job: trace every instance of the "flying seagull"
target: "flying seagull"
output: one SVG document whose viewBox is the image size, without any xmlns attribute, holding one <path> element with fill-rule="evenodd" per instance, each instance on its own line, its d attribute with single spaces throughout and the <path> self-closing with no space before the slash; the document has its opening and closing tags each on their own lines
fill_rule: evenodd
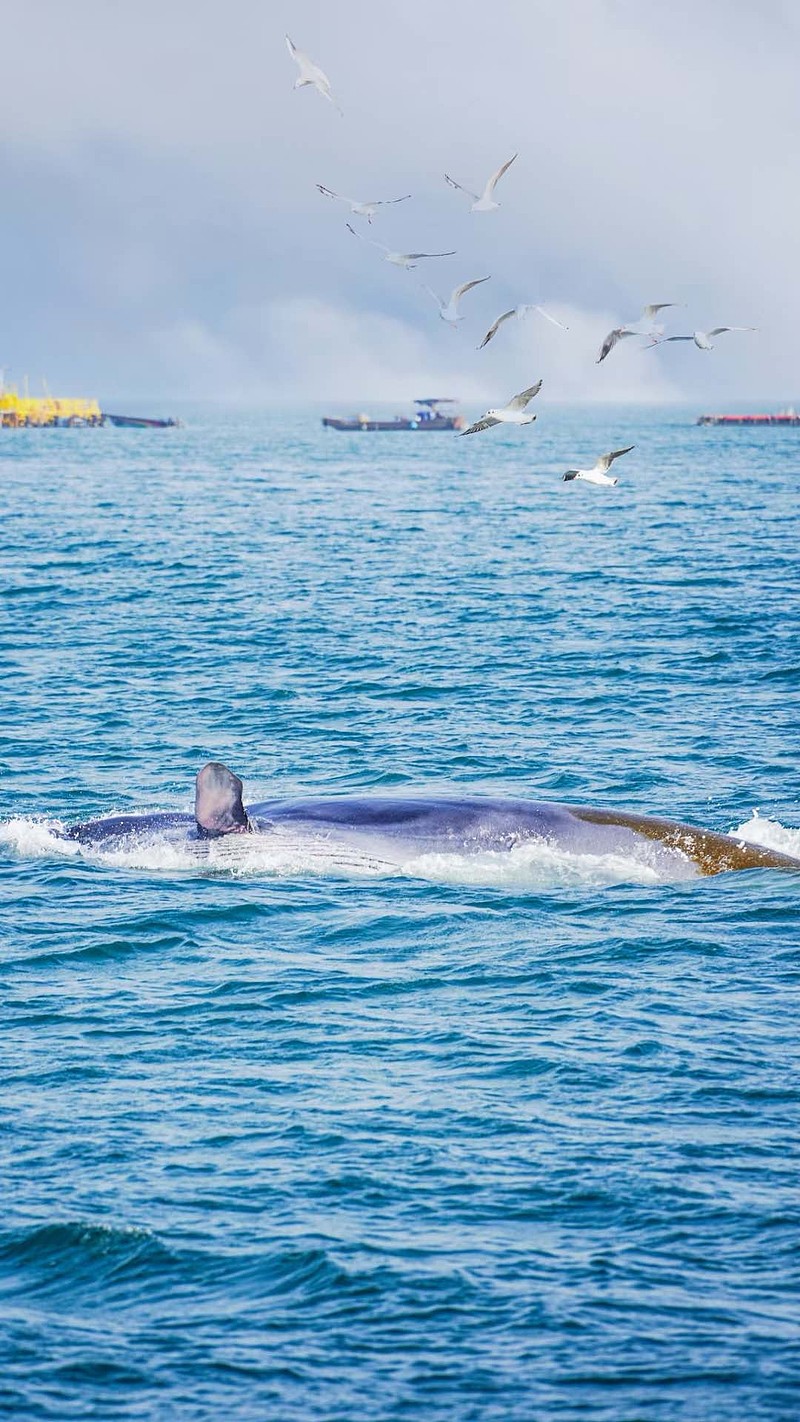
<svg viewBox="0 0 800 1422">
<path fill-rule="evenodd" d="M 645 332 L 635 329 L 637 322 L 630 322 L 611 331 L 603 341 L 596 363 L 601 363 L 610 353 L 619 341 L 629 336 L 646 334 L 652 336 L 659 336 L 663 331 L 663 327 L 654 327 L 655 318 L 660 311 L 676 305 L 676 303 L 653 303 L 644 306 L 638 322 L 645 321 L 649 322 L 651 329 Z"/>
<path fill-rule="evenodd" d="M 618 478 L 609 478 L 607 472 L 614 460 L 631 451 L 636 446 L 630 446 L 609 453 L 600 457 L 592 468 L 588 469 L 569 470 L 563 476 L 563 481 L 581 480 L 599 485 L 614 486 L 618 483 Z"/>
<path fill-rule="evenodd" d="M 445 179 L 450 186 L 464 193 L 473 200 L 470 208 L 471 212 L 487 212 L 498 209 L 500 204 L 494 201 L 493 196 L 494 190 L 500 179 L 519 155 L 515 154 L 497 169 L 488 180 L 482 194 L 475 193 L 454 180 L 449 175 L 445 174 Z"/>
<path fill-rule="evenodd" d="M 706 332 L 697 330 L 687 335 L 675 335 L 657 338 L 652 341 L 649 345 L 659 345 L 668 341 L 693 341 L 699 349 L 707 351 L 714 348 L 711 338 L 730 331 L 752 331 L 757 328 L 743 327 L 718 327 Z"/>
<path fill-rule="evenodd" d="M 392 205 L 409 199 L 412 195 L 405 195 L 401 198 L 389 200 L 377 200 L 366 202 L 361 202 L 337 193 L 322 184 L 316 184 L 317 189 L 320 193 L 328 197 L 348 204 L 352 214 L 361 217 L 365 217 L 370 224 L 378 208 L 385 205 Z"/>
<path fill-rule="evenodd" d="M 308 55 L 296 47 L 287 34 L 286 41 L 289 52 L 298 67 L 299 73 L 294 85 L 295 90 L 311 84 L 324 98 L 330 102 L 341 116 L 342 112 L 333 98 L 329 79 L 322 69 L 313 62 Z"/>
<path fill-rule="evenodd" d="M 641 319 L 653 322 L 658 314 L 661 310 L 671 308 L 677 305 L 677 303 L 655 303 L 644 306 Z"/>
<path fill-rule="evenodd" d="M 623 326 L 612 330 L 605 338 L 602 344 L 596 363 L 600 363 L 607 357 L 617 344 L 618 342 L 627 337 L 640 334 L 628 327 Z"/>
<path fill-rule="evenodd" d="M 407 270 L 413 269 L 420 260 L 429 258 L 456 255 L 454 251 L 438 253 L 429 253 L 419 252 L 404 254 L 392 251 L 383 244 L 356 231 L 348 222 L 346 227 L 354 236 L 379 248 L 384 254 L 384 260 L 395 265 Z"/>
<path fill-rule="evenodd" d="M 461 436 L 476 433 L 500 424 L 526 425 L 535 421 L 537 415 L 525 414 L 524 412 L 528 404 L 540 391 L 542 384 L 541 378 L 536 384 L 515 396 L 503 407 L 488 410 L 479 420 L 465 430 L 460 432 Z"/>
<path fill-rule="evenodd" d="M 440 319 L 453 326 L 465 318 L 459 314 L 459 303 L 462 296 L 469 290 L 491 278 L 488 277 L 465 282 L 453 290 L 447 302 L 443 301 L 439 296 L 428 287 L 423 288 L 438 303 Z"/>
<path fill-rule="evenodd" d="M 502 324 L 512 318 L 523 319 L 531 312 L 536 312 L 548 321 L 563 330 L 569 329 L 537 304 L 524 304 L 511 309 L 498 317 L 488 331 L 477 349 L 483 349 L 494 337 Z"/>
</svg>

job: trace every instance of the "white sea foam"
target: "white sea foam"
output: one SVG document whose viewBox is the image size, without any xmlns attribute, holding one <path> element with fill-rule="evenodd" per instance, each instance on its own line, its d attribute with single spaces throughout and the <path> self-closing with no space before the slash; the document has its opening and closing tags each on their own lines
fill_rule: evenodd
<svg viewBox="0 0 800 1422">
<path fill-rule="evenodd" d="M 355 877 L 376 877 L 397 872 L 397 866 L 364 848 L 306 834 L 291 835 L 279 831 L 208 841 L 189 841 L 182 837 L 170 839 L 169 833 L 157 830 L 131 835 L 114 843 L 88 845 L 64 838 L 61 824 L 19 817 L 0 824 L 0 842 L 22 858 L 64 857 L 115 868 L 161 873 L 225 874 L 240 877 L 296 877 L 310 874 Z"/>
<path fill-rule="evenodd" d="M 565 886 L 604 887 L 620 883 L 648 885 L 696 876 L 696 868 L 682 856 L 641 859 L 621 853 L 591 854 L 571 852 L 543 840 L 529 840 L 508 850 L 487 850 L 474 853 L 428 853 L 406 861 L 403 866 L 405 874 L 439 883 L 502 889 L 515 893 Z"/>
<path fill-rule="evenodd" d="M 79 844 L 59 837 L 63 827 L 56 822 L 20 817 L 16 817 L 0 823 L 0 845 L 4 845 L 22 858 L 32 859 L 59 856 L 74 858 L 80 858 L 82 848 Z"/>
<path fill-rule="evenodd" d="M 800 859 L 800 827 L 784 827 L 777 821 L 768 817 L 762 817 L 756 808 L 748 820 L 727 832 L 735 838 L 789 855 Z"/>
</svg>

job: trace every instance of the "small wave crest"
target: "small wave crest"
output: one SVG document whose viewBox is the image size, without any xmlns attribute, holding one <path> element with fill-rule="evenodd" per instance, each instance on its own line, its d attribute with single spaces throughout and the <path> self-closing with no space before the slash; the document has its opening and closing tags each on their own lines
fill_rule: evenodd
<svg viewBox="0 0 800 1422">
<path fill-rule="evenodd" d="M 66 1221 L 1 1233 L 0 1238 L 0 1274 L 4 1275 L 6 1292 L 11 1291 L 13 1280 L 27 1292 L 62 1293 L 86 1287 L 96 1288 L 99 1281 L 107 1283 L 115 1276 L 147 1274 L 171 1259 L 169 1252 L 149 1231 L 139 1228 Z"/>
</svg>

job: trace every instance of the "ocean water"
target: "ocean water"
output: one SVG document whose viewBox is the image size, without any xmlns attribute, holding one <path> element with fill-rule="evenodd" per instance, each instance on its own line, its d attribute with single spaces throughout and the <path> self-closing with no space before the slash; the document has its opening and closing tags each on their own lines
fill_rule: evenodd
<svg viewBox="0 0 800 1422">
<path fill-rule="evenodd" d="M 697 429 L 688 410 L 571 410 L 542 406 L 535 428 L 458 440 L 448 435 L 344 435 L 322 431 L 316 412 L 197 412 L 184 430 L 5 432 L 0 442 L 2 797 L 0 804 L 0 1415 L 22 1419 L 423 1419 L 735 1422 L 800 1416 L 799 880 L 771 871 L 673 879 L 621 857 L 579 860 L 544 844 L 501 854 L 424 856 L 404 869 L 282 836 L 201 861 L 155 840 L 105 856 L 58 841 L 57 825 L 114 812 L 191 808 L 195 770 L 218 757 L 244 777 L 247 797 L 422 790 L 522 795 L 672 815 L 800 854 L 798 432 Z M 614 491 L 560 482 L 563 469 L 630 442 Z"/>
</svg>

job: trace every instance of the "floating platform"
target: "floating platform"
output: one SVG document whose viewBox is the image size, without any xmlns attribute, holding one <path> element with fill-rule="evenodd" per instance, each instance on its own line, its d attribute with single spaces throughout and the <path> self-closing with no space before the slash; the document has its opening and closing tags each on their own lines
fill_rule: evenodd
<svg viewBox="0 0 800 1422">
<path fill-rule="evenodd" d="M 800 425 L 800 414 L 792 408 L 786 410 L 774 413 L 754 414 L 718 414 L 702 415 L 696 420 L 697 425 L 708 426 L 795 426 Z"/>
<path fill-rule="evenodd" d="M 48 394 L 38 397 L 30 396 L 27 392 L 20 394 L 16 389 L 5 387 L 0 380 L 0 428 L 14 429 L 27 428 L 71 428 L 92 426 L 97 427 L 109 423 L 115 426 L 137 428 L 168 428 L 181 426 L 181 421 L 173 418 L 153 418 L 112 414 L 102 411 L 97 400 L 80 397 L 55 397 Z"/>
<path fill-rule="evenodd" d="M 3 387 L 0 391 L 0 428 L 37 428 L 99 426 L 103 423 L 103 416 L 98 402 L 94 399 L 57 397 L 50 396 L 34 397 L 26 393 L 20 395 L 16 390 Z"/>
</svg>

